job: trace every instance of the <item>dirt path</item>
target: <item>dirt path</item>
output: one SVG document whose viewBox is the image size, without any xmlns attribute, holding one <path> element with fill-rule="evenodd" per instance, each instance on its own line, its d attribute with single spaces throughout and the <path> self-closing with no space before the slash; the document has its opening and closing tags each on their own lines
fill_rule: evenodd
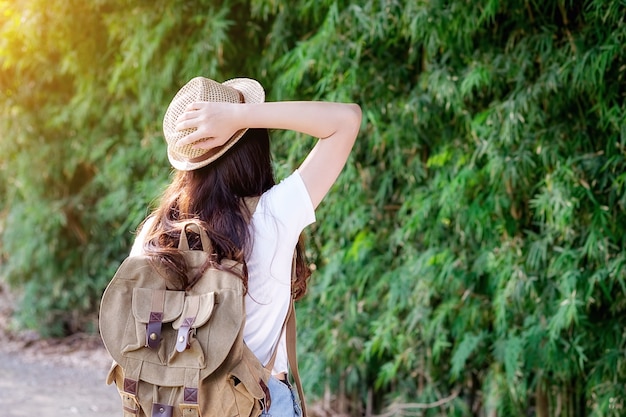
<svg viewBox="0 0 626 417">
<path fill-rule="evenodd" d="M 46 417 L 69 416 L 101 417 L 119 415 L 119 398 L 115 388 L 103 384 L 105 372 L 102 368 L 66 366 L 56 363 L 46 363 L 42 361 L 33 362 L 25 360 L 18 355 L 7 353 L 0 353 L 0 408 L 4 417 L 24 417 L 37 415 Z"/>
<path fill-rule="evenodd" d="M 0 278 L 0 417 L 24 417 L 29 416 L 52 417 L 69 417 L 73 416 L 88 417 L 113 417 L 121 415 L 121 402 L 115 388 L 104 383 L 110 362 L 110 358 L 97 335 L 76 335 L 62 339 L 42 339 L 32 332 L 16 332 L 10 329 L 13 310 L 13 301 Z"/>
<path fill-rule="evenodd" d="M 70 416 L 74 415 L 84 417 L 107 417 L 120 415 L 120 400 L 115 388 L 104 383 L 107 370 L 108 358 L 104 349 L 89 345 L 94 342 L 83 342 L 80 349 L 76 348 L 76 343 L 66 344 L 60 341 L 53 343 L 43 341 L 20 347 L 18 342 L 7 342 L 5 338 L 0 349 L 0 410 L 3 417 L 41 416 L 46 417 Z"/>
</svg>

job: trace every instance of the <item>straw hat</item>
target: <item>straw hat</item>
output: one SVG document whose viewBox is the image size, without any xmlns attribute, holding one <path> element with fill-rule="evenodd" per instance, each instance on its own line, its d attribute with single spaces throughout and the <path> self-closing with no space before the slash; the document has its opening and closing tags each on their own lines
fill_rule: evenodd
<svg viewBox="0 0 626 417">
<path fill-rule="evenodd" d="M 196 77 L 191 80 L 179 90 L 168 107 L 163 120 L 163 129 L 167 147 L 168 158 L 174 168 L 186 171 L 198 169 L 211 163 L 221 156 L 237 142 L 248 129 L 243 129 L 235 133 L 223 146 L 208 150 L 195 148 L 191 145 L 176 147 L 177 142 L 191 133 L 196 129 L 187 129 L 179 131 L 175 129 L 177 119 L 185 110 L 188 105 L 194 102 L 203 101 L 239 103 L 262 103 L 266 97 L 262 86 L 256 80 L 245 78 L 237 78 L 220 83 L 204 77 Z"/>
</svg>

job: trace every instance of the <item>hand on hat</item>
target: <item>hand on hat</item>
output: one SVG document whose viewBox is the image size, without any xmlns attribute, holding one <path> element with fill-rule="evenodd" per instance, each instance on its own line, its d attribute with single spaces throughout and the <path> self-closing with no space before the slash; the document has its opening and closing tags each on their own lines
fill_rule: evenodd
<svg viewBox="0 0 626 417">
<path fill-rule="evenodd" d="M 178 119 L 176 125 L 176 130 L 196 129 L 194 131 L 177 142 L 177 146 L 182 147 L 188 145 L 192 145 L 197 148 L 204 149 L 212 149 L 223 145 L 239 130 L 244 126 L 238 126 L 237 110 L 241 109 L 241 104 L 236 104 L 224 102 L 194 102 L 188 106 Z"/>
</svg>

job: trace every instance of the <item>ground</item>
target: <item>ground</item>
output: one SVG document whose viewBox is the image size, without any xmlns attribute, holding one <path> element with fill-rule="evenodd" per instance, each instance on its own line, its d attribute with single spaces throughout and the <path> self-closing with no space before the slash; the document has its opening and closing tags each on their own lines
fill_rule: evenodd
<svg viewBox="0 0 626 417">
<path fill-rule="evenodd" d="M 9 331 L 8 326 L 12 312 L 12 306 L 6 290 L 0 286 L 0 414 L 4 417 L 22 417 L 30 416 L 53 417 L 63 416 L 100 417 L 119 416 L 121 407 L 116 388 L 104 384 L 110 362 L 109 356 L 97 335 L 76 335 L 62 339 L 41 339 L 31 332 L 23 332 Z"/>
</svg>

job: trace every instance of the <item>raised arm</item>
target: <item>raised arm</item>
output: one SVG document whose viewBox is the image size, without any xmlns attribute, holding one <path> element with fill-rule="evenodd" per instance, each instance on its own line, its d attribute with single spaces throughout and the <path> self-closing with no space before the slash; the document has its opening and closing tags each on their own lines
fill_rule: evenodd
<svg viewBox="0 0 626 417">
<path fill-rule="evenodd" d="M 361 111 L 359 105 L 353 104 L 326 102 L 292 102 L 271 102 L 255 104 L 237 104 L 209 102 L 193 103 L 179 119 L 176 129 L 197 129 L 179 142 L 179 147 L 197 142 L 196 147 L 209 149 L 223 145 L 236 131 L 245 128 L 260 128 L 294 130 L 320 139 L 298 169 L 306 186 L 314 207 L 318 206 L 337 178 L 344 166 L 354 144 L 361 122 Z"/>
</svg>

